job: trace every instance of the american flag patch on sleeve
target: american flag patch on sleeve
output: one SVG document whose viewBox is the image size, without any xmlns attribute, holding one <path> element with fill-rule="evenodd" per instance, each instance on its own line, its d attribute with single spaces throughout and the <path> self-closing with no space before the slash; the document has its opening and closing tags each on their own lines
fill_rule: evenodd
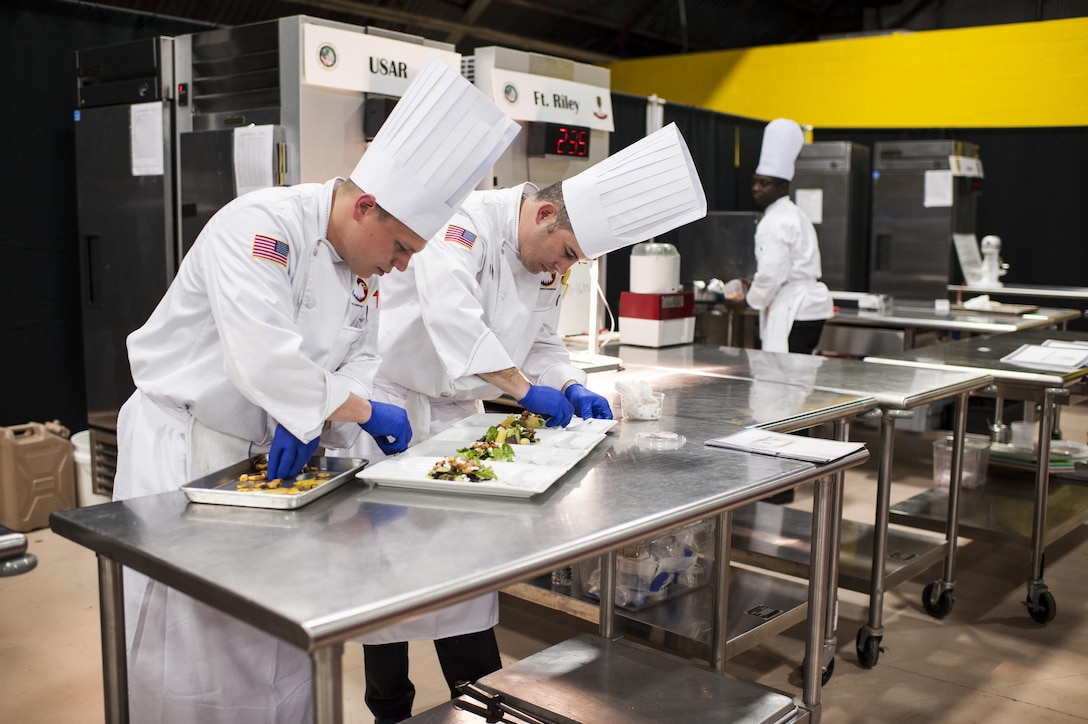
<svg viewBox="0 0 1088 724">
<path fill-rule="evenodd" d="M 271 261 L 286 267 L 288 260 L 289 248 L 286 243 L 265 235 L 257 234 L 254 237 L 252 249 L 252 257 Z"/>
<path fill-rule="evenodd" d="M 471 250 L 477 237 L 475 234 L 461 227 L 454 225 L 449 225 L 445 233 L 444 240 L 449 242 L 453 242 L 461 245 Z"/>
</svg>

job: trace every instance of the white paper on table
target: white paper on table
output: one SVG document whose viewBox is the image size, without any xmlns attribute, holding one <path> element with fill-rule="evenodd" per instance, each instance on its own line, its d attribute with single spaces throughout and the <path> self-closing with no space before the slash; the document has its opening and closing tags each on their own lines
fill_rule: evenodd
<svg viewBox="0 0 1088 724">
<path fill-rule="evenodd" d="M 1036 369 L 1060 371 L 1073 370 L 1086 366 L 1088 362 L 1088 349 L 1081 347 L 1071 347 L 1051 345 L 1034 345 L 1026 344 L 1021 346 L 1016 350 L 1000 359 L 1003 362 Z"/>
<path fill-rule="evenodd" d="M 240 196 L 248 192 L 274 185 L 273 163 L 274 129 L 272 125 L 252 125 L 233 129 L 233 161 L 236 195 Z"/>
<path fill-rule="evenodd" d="M 826 463 L 839 459 L 864 448 L 865 443 L 832 440 L 788 434 L 756 428 L 748 428 L 743 431 L 726 436 L 706 440 L 705 445 L 811 462 L 819 464 Z"/>
<path fill-rule="evenodd" d="M 795 193 L 795 203 L 805 214 L 813 224 L 821 224 L 823 219 L 822 215 L 823 207 L 823 190 L 819 188 L 813 189 L 797 189 Z"/>
<path fill-rule="evenodd" d="M 953 200 L 953 175 L 951 170 L 926 170 L 924 177 L 924 207 L 928 208 L 943 207 L 951 207 Z"/>
<path fill-rule="evenodd" d="M 130 152 L 132 176 L 164 175 L 164 146 L 163 135 L 164 131 L 163 108 L 161 101 L 130 105 Z"/>
</svg>

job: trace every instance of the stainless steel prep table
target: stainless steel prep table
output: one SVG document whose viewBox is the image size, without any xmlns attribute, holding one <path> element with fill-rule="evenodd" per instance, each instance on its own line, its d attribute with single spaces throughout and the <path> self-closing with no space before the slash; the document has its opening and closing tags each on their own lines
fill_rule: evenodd
<svg viewBox="0 0 1088 724">
<path fill-rule="evenodd" d="M 624 422 L 640 431 L 701 429 L 700 437 L 694 441 L 688 433 L 688 445 L 755 426 L 787 433 L 826 423 L 843 424 L 845 420 L 876 408 L 874 397 L 852 392 L 801 388 L 796 385 L 694 374 L 683 364 L 668 368 L 632 363 L 625 357 L 623 371 L 594 373 L 586 384 L 599 393 L 612 398 L 615 381 L 641 379 L 651 382 L 655 392 L 664 392 L 666 416 L 660 421 Z M 807 612 L 807 587 L 797 582 L 735 567 L 730 571 L 729 602 L 730 617 L 726 624 L 730 657 L 801 621 Z M 711 596 L 698 591 L 637 611 L 622 611 L 620 626 L 624 632 L 651 639 L 658 633 L 674 635 L 668 646 L 676 651 L 706 658 L 711 641 L 709 622 L 713 608 Z M 553 586 L 547 576 L 502 589 L 511 595 L 592 621 L 597 620 L 597 604 L 587 600 L 577 579 L 572 586 Z M 832 666 L 834 645 L 829 643 L 821 657 L 826 668 Z M 680 354 L 693 348 L 687 345 L 675 348 Z M 831 586 L 827 595 L 833 597 L 836 589 Z M 637 348 L 622 347 L 624 354 Z M 749 611 L 765 612 L 758 616 Z M 828 563 L 837 567 L 837 560 Z"/>
<path fill-rule="evenodd" d="M 877 663 L 883 636 L 882 613 L 884 592 L 919 573 L 943 556 L 945 564 L 943 577 L 924 588 L 922 602 L 928 612 L 941 619 L 951 612 L 955 577 L 955 546 L 958 523 L 957 507 L 969 395 L 993 383 L 993 378 L 984 372 L 884 367 L 877 369 L 863 361 L 700 345 L 659 349 L 624 346 L 614 351 L 627 363 L 768 382 L 872 396 L 879 403 L 881 442 L 876 511 L 873 526 L 841 519 L 841 486 L 836 486 L 835 506 L 841 523 L 840 540 L 846 542 L 831 581 L 852 590 L 870 593 L 869 620 L 858 632 L 855 644 L 860 663 L 869 668 Z M 950 485 L 945 521 L 943 542 L 905 531 L 888 529 L 896 418 L 917 407 L 951 398 L 956 398 Z M 736 559 L 804 577 L 808 574 L 805 558 L 809 513 L 758 502 L 734 513 L 733 544 L 740 553 Z M 827 621 L 827 631 L 834 632 L 834 620 Z"/>
<path fill-rule="evenodd" d="M 948 285 L 948 292 L 958 294 L 986 294 L 992 297 L 1026 297 L 1083 302 L 1088 302 L 1088 287 L 1056 286 L 1024 284 L 1010 284 L 1006 283 L 1001 286 Z"/>
<path fill-rule="evenodd" d="M 966 311 L 950 311 L 946 313 L 937 313 L 931 304 L 900 302 L 882 312 L 870 311 L 853 308 L 840 308 L 825 326 L 825 339 L 839 327 L 870 329 L 876 332 L 881 329 L 902 332 L 902 349 L 916 348 L 919 332 L 925 331 L 962 332 L 971 335 L 1004 333 L 1042 327 L 1060 326 L 1064 329 L 1068 321 L 1082 317 L 1082 311 L 1073 309 L 1039 308 L 1036 312 L 1020 315 Z M 852 350 L 820 347 L 826 351 L 848 352 L 862 357 L 865 353 Z M 875 350 L 888 349 L 881 346 Z"/>
<path fill-rule="evenodd" d="M 720 566 L 728 567 L 729 510 L 814 479 L 821 515 L 814 516 L 807 650 L 818 651 L 822 644 L 828 556 L 837 555 L 837 542 L 830 537 L 831 485 L 825 478 L 868 458 L 864 450 L 825 466 L 705 447 L 701 441 L 720 433 L 720 425 L 676 413 L 676 405 L 667 401 L 661 422 L 688 436 L 688 444 L 676 451 L 647 451 L 636 446 L 636 435 L 644 426 L 620 422 L 600 445 L 547 492 L 527 501 L 388 490 L 356 481 L 296 511 L 238 510 L 241 516 L 207 515 L 207 506 L 187 502 L 181 491 L 53 513 L 52 530 L 98 553 L 107 722 L 128 721 L 121 566 L 129 566 L 309 652 L 314 665 L 315 720 L 320 724 L 342 721 L 341 661 L 344 642 L 362 633 L 499 588 L 586 557 L 599 554 L 707 516 L 718 515 Z M 819 657 L 808 656 L 804 671 L 803 708 L 797 720 L 819 721 L 820 679 Z M 724 660 L 724 602 L 716 629 L 713 664 L 720 669 Z M 610 605 L 602 606 L 601 633 L 611 635 L 613 621 Z M 602 570 L 604 584 L 613 580 L 614 566 Z"/>
<path fill-rule="evenodd" d="M 1088 488 L 1050 480 L 1049 465 L 1036 465 L 1030 522 L 1024 517 L 1028 509 L 1026 492 L 1015 485 L 987 484 L 975 490 L 962 492 L 960 504 L 960 535 L 980 540 L 1030 542 L 1031 555 L 1026 604 L 1032 618 L 1042 624 L 1052 620 L 1056 614 L 1055 600 L 1043 580 L 1043 554 L 1045 546 L 1069 532 L 1088 519 Z M 1039 344 L 1048 339 L 1088 341 L 1088 334 L 1055 330 L 1047 331 L 1031 330 L 1002 335 L 964 340 L 931 346 L 894 356 L 867 358 L 867 362 L 915 367 L 967 369 L 992 375 L 998 396 L 1040 403 L 1041 419 L 1036 447 L 1038 460 L 1049 460 L 1051 443 L 1059 403 L 1067 398 L 1073 388 L 1083 387 L 1088 369 L 1078 369 L 1062 373 L 1037 371 L 1001 362 L 1001 358 L 1024 344 Z M 891 508 L 891 521 L 933 530 L 934 510 L 946 507 L 946 493 L 931 489 Z"/>
</svg>

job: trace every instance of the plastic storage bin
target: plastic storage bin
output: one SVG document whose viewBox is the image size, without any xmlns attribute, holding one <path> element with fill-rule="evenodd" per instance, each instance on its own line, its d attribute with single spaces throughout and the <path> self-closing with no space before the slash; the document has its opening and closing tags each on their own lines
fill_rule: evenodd
<svg viewBox="0 0 1088 724">
<path fill-rule="evenodd" d="M 0 428 L 0 524 L 22 533 L 48 526 L 48 519 L 51 512 L 75 507 L 73 448 L 69 440 L 49 430 L 44 423 L 33 423 Z M 66 436 L 67 431 L 57 425 Z"/>
<path fill-rule="evenodd" d="M 708 582 L 713 568 L 713 529 L 711 520 L 705 519 L 673 530 L 668 533 L 625 547 L 617 556 L 615 603 L 617 607 L 636 611 L 705 586 Z M 591 597 L 600 599 L 600 558 L 592 558 L 578 565 L 583 590 Z"/>
<path fill-rule="evenodd" d="M 981 486 L 986 480 L 991 439 L 987 436 L 967 433 L 964 442 L 964 457 L 961 484 L 962 489 L 972 489 Z M 953 435 L 949 434 L 933 442 L 933 465 L 935 486 L 939 488 L 947 488 L 950 484 Z"/>
<path fill-rule="evenodd" d="M 71 440 L 74 451 L 76 494 L 77 504 L 81 507 L 89 506 L 111 501 L 111 496 L 94 493 L 94 477 L 91 467 L 90 431 L 85 430 L 72 435 Z"/>
</svg>

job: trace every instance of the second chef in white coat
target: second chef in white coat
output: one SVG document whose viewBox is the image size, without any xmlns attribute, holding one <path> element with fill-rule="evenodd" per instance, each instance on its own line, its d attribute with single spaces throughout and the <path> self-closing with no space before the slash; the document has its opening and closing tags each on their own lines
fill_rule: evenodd
<svg viewBox="0 0 1088 724">
<path fill-rule="evenodd" d="M 786 119 L 775 119 L 765 129 L 759 164 L 753 178 L 753 198 L 763 214 L 757 225 L 755 238 L 757 269 L 746 295 L 747 304 L 760 312 L 760 337 L 763 351 L 811 354 L 818 343 L 825 320 L 833 316 L 833 303 L 828 288 L 820 280 L 822 273 L 820 252 L 816 232 L 810 220 L 789 198 L 789 183 L 793 178 L 796 159 L 804 144 L 803 132 L 796 122 Z"/>
<path fill-rule="evenodd" d="M 568 270 L 575 263 L 636 243 L 706 216 L 705 195 L 686 144 L 673 123 L 568 180 L 540 190 L 530 182 L 510 189 L 473 192 L 440 235 L 434 237 L 405 273 L 391 278 L 382 290 L 383 319 L 378 343 L 383 359 L 376 382 L 379 398 L 406 407 L 417 441 L 422 441 L 481 409 L 481 401 L 507 394 L 524 408 L 547 417 L 550 425 L 566 425 L 573 416 L 611 418 L 608 401 L 583 387 L 587 375 L 571 364 L 557 327 Z M 407 675 L 407 640 L 434 639 L 447 683 L 474 679 L 501 666 L 492 628 L 498 619 L 497 595 L 489 594 L 364 637 L 368 703 L 380 722 L 396 721 L 410 714 L 412 685 Z M 381 455 L 364 440 L 351 453 L 375 459 Z"/>
</svg>

